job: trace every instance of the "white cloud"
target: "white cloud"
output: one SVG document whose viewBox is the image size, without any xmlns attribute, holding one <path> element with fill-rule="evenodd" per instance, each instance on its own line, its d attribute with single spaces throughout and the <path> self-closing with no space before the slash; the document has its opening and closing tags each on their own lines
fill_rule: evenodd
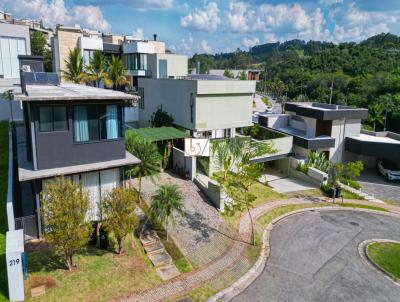
<svg viewBox="0 0 400 302">
<path fill-rule="evenodd" d="M 236 32 L 246 32 L 248 29 L 248 20 L 250 16 L 248 15 L 253 14 L 248 11 L 247 5 L 243 2 L 231 2 L 229 6 L 229 12 L 227 13 L 228 25 L 231 31 Z"/>
<path fill-rule="evenodd" d="M 276 43 L 278 40 L 275 34 L 271 32 L 267 33 L 264 36 L 265 42 L 268 43 Z"/>
<path fill-rule="evenodd" d="M 78 23 L 85 27 L 86 27 L 103 31 L 107 31 L 111 30 L 111 26 L 104 17 L 99 7 L 91 5 L 80 5 L 66 6 L 64 0 L 17 0 L 19 1 L 11 0 L 0 0 L 0 7 L 7 7 L 7 10 L 12 12 L 15 17 L 28 17 L 38 19 L 42 19 L 46 26 L 55 26 L 56 24 L 73 25 Z"/>
<path fill-rule="evenodd" d="M 204 40 L 203 39 L 200 43 L 201 50 L 205 53 L 210 54 L 212 52 L 212 48 L 211 47 L 208 43 L 208 41 Z"/>
<path fill-rule="evenodd" d="M 330 17 L 335 24 L 333 34 L 333 39 L 335 42 L 352 41 L 358 41 L 383 32 L 390 32 L 390 25 L 398 22 L 399 18 L 399 11 L 382 12 L 378 11 L 367 11 L 359 9 L 353 2 L 347 6 L 337 9 L 331 13 Z"/>
<path fill-rule="evenodd" d="M 337 5 L 338 4 L 342 4 L 343 2 L 343 0 L 320 0 L 319 3 L 329 6 Z"/>
<path fill-rule="evenodd" d="M 187 39 L 182 39 L 179 44 L 175 48 L 178 53 L 189 55 L 192 53 L 193 39 L 192 34 L 189 32 Z"/>
<path fill-rule="evenodd" d="M 134 38 L 140 40 L 144 40 L 144 33 L 143 28 L 137 28 L 137 29 L 133 31 L 132 36 Z"/>
<path fill-rule="evenodd" d="M 255 37 L 253 39 L 245 37 L 244 36 L 242 43 L 245 48 L 250 48 L 256 45 L 259 45 L 260 43 L 260 42 L 259 38 Z"/>
<path fill-rule="evenodd" d="M 197 30 L 213 31 L 216 30 L 218 25 L 220 24 L 221 20 L 219 16 L 219 11 L 218 6 L 216 2 L 210 2 L 204 5 L 204 9 L 202 10 L 197 8 L 192 12 L 185 16 L 181 18 L 181 22 L 180 23 L 182 27 L 187 28 L 191 28 Z"/>
<path fill-rule="evenodd" d="M 174 0 L 111 0 L 113 1 L 107 0 L 78 0 L 78 2 L 85 4 L 105 6 L 108 5 L 117 5 L 115 4 L 132 7 L 137 10 L 145 11 L 150 10 L 166 10 L 170 9 L 174 7 Z"/>
</svg>

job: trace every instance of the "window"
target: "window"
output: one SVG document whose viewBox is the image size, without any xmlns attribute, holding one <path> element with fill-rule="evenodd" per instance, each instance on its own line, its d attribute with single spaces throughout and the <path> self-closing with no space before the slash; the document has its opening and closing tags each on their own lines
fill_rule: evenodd
<svg viewBox="0 0 400 302">
<path fill-rule="evenodd" d="M 125 68 L 128 70 L 147 70 L 147 54 L 144 54 L 134 53 L 132 54 L 125 54 L 124 56 L 124 60 Z"/>
<path fill-rule="evenodd" d="M 19 78 L 19 64 L 18 55 L 26 55 L 26 43 L 25 39 L 21 38 L 4 37 L 0 37 L 0 74 L 5 78 Z"/>
<path fill-rule="evenodd" d="M 83 54 L 83 62 L 84 66 L 88 66 L 90 64 L 90 60 L 91 60 L 93 56 L 94 50 L 84 49 Z"/>
<path fill-rule="evenodd" d="M 39 126 L 40 132 L 64 131 L 68 129 L 66 106 L 39 106 Z"/>
<path fill-rule="evenodd" d="M 123 136 L 123 124 L 122 107 L 118 105 L 113 105 L 84 105 L 74 106 L 74 142 L 83 142 L 103 140 L 116 139 Z"/>
<path fill-rule="evenodd" d="M 144 88 L 142 87 L 138 87 L 138 93 L 140 97 L 139 104 L 139 109 L 145 110 L 144 109 L 145 107 L 144 100 L 145 102 L 144 97 Z"/>
</svg>

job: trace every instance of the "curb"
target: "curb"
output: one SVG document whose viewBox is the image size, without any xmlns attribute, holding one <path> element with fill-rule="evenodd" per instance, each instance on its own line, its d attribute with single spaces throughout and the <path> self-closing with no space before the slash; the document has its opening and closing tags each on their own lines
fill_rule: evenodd
<svg viewBox="0 0 400 302">
<path fill-rule="evenodd" d="M 398 286 L 400 286 L 400 279 L 395 277 L 391 273 L 387 272 L 383 269 L 377 264 L 373 261 L 368 252 L 368 246 L 374 243 L 400 243 L 400 241 L 385 239 L 369 239 L 371 240 L 366 240 L 360 243 L 358 247 L 358 251 L 360 256 L 372 269 L 381 274 L 388 279 L 394 283 Z"/>
<path fill-rule="evenodd" d="M 393 217 L 400 218 L 400 214 L 395 213 L 352 207 L 344 208 L 327 206 L 329 207 L 312 207 L 298 210 L 287 213 L 276 218 L 268 224 L 263 234 L 263 245 L 258 259 L 249 271 L 229 287 L 221 291 L 207 300 L 207 302 L 224 302 L 229 301 L 242 292 L 260 276 L 264 269 L 270 253 L 270 234 L 276 224 L 286 218 L 294 215 L 311 211 L 343 211 L 364 212 L 378 214 Z M 260 215 L 262 215 L 269 212 L 266 212 Z"/>
</svg>

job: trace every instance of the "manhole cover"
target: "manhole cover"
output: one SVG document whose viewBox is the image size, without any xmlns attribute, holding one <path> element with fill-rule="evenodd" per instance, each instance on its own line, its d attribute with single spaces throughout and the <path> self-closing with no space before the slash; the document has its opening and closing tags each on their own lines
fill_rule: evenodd
<svg viewBox="0 0 400 302">
<path fill-rule="evenodd" d="M 350 222 L 351 225 L 355 226 L 359 226 L 359 224 L 355 222 Z"/>
</svg>

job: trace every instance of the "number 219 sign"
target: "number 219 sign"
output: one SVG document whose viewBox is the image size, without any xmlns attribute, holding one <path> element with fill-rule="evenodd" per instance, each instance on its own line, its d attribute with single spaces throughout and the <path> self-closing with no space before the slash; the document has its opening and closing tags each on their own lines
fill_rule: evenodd
<svg viewBox="0 0 400 302">
<path fill-rule="evenodd" d="M 186 138 L 185 141 L 185 155 L 188 156 L 201 156 L 208 157 L 210 153 L 209 146 L 209 140 L 207 139 L 202 139 Z"/>
</svg>

